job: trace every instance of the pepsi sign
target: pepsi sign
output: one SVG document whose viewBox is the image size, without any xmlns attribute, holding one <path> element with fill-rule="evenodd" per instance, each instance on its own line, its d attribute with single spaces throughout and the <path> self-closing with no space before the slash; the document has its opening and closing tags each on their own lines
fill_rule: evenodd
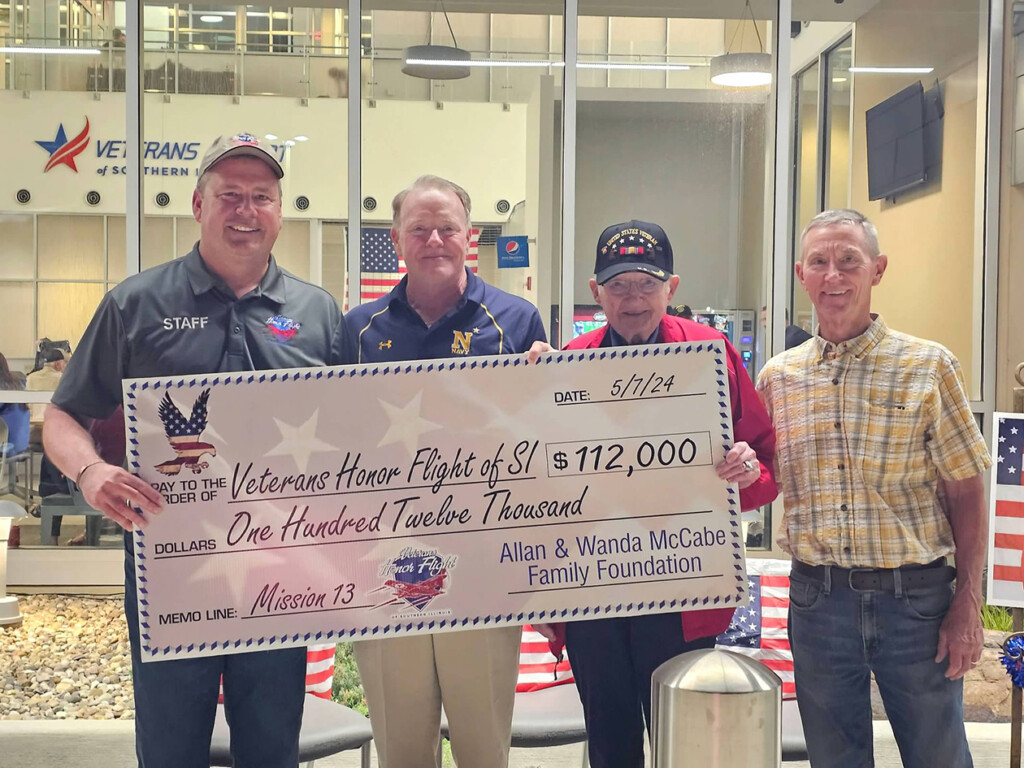
<svg viewBox="0 0 1024 768">
<path fill-rule="evenodd" d="M 501 236 L 497 238 L 497 256 L 499 268 L 520 268 L 529 266 L 529 249 L 527 236 L 523 235 L 516 236 Z"/>
</svg>

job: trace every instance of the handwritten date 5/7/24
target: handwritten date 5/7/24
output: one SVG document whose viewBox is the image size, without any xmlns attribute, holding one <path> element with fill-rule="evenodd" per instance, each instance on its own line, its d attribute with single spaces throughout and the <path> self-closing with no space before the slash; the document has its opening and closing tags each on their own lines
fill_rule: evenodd
<svg viewBox="0 0 1024 768">
<path fill-rule="evenodd" d="M 610 394 L 612 398 L 627 399 L 640 398 L 650 395 L 665 395 L 670 393 L 674 384 L 674 375 L 666 376 L 652 372 L 646 377 L 634 374 L 627 379 L 617 379 L 612 383 Z"/>
</svg>

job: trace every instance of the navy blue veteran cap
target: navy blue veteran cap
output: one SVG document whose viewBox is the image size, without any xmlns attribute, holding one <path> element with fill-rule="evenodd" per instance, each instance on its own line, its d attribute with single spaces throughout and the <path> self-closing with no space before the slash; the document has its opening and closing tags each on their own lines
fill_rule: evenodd
<svg viewBox="0 0 1024 768">
<path fill-rule="evenodd" d="M 671 245 L 663 229 L 656 224 L 634 220 L 608 227 L 602 232 L 598 242 L 595 269 L 595 279 L 598 284 L 603 284 L 612 278 L 625 272 L 638 271 L 665 281 L 673 274 L 673 254 Z"/>
</svg>

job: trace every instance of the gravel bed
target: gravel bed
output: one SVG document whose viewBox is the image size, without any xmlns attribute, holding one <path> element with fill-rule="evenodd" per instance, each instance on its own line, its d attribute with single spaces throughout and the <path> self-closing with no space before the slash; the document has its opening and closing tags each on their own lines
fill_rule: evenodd
<svg viewBox="0 0 1024 768">
<path fill-rule="evenodd" d="M 20 609 L 24 619 L 21 628 L 0 629 L 0 720 L 60 719 L 134 719 L 129 642 L 121 597 L 95 597 L 48 595 L 20 596 Z"/>
</svg>

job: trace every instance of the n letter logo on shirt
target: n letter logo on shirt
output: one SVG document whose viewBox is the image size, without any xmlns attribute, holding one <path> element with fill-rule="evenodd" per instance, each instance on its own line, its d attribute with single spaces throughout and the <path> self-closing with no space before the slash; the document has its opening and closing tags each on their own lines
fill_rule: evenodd
<svg viewBox="0 0 1024 768">
<path fill-rule="evenodd" d="M 454 337 L 453 344 L 451 350 L 452 354 L 457 355 L 468 355 L 470 351 L 470 346 L 473 332 L 463 332 L 456 330 L 453 331 Z"/>
</svg>

